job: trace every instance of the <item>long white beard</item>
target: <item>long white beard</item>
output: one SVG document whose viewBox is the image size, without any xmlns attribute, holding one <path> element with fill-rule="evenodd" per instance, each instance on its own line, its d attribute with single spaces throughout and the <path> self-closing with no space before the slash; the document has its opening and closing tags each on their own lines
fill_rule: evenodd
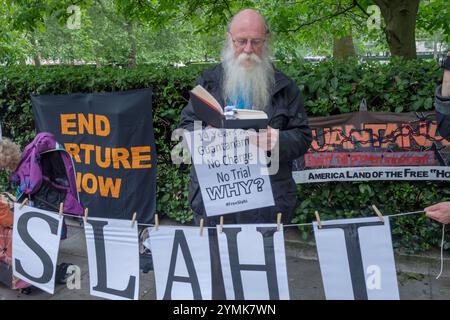
<svg viewBox="0 0 450 320">
<path fill-rule="evenodd" d="M 239 96 L 246 101 L 253 101 L 253 109 L 260 110 L 265 110 L 270 102 L 272 89 L 274 82 L 274 70 L 270 60 L 267 48 L 265 47 L 261 58 L 254 53 L 250 54 L 242 53 L 237 57 L 235 57 L 231 41 L 228 41 L 223 50 L 222 55 L 222 64 L 224 68 L 223 90 L 224 98 L 234 103 L 233 99 Z"/>
</svg>

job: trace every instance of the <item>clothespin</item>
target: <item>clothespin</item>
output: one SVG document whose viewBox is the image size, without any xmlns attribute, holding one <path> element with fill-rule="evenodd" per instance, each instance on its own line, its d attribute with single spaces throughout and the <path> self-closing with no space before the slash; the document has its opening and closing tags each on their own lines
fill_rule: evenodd
<svg viewBox="0 0 450 320">
<path fill-rule="evenodd" d="M 277 213 L 277 231 L 280 231 L 280 227 L 282 215 L 281 211 L 280 213 Z"/>
<path fill-rule="evenodd" d="M 372 205 L 372 208 L 375 212 L 381 221 L 382 222 L 384 223 L 384 218 L 378 208 L 374 205 Z"/>
<path fill-rule="evenodd" d="M 85 208 L 84 213 L 84 223 L 86 224 L 87 223 L 88 215 L 88 208 Z"/>
<path fill-rule="evenodd" d="M 60 205 L 59 210 L 59 214 L 60 220 L 63 216 L 64 203 L 61 202 Z"/>
<path fill-rule="evenodd" d="M 131 224 L 131 228 L 133 228 L 136 220 L 137 212 L 135 212 L 132 217 Z"/>
<path fill-rule="evenodd" d="M 25 198 L 22 202 L 19 207 L 19 209 L 22 209 L 24 205 L 25 205 L 28 200 L 28 198 Z"/>
<path fill-rule="evenodd" d="M 202 217 L 200 220 L 200 236 L 203 236 L 204 223 L 204 219 Z"/>
<path fill-rule="evenodd" d="M 316 221 L 317 219 L 318 228 L 321 229 L 322 227 L 322 226 L 319 213 L 318 211 L 315 211 Z"/>
<path fill-rule="evenodd" d="M 220 233 L 224 232 L 223 231 L 223 228 L 224 220 L 223 216 L 220 216 Z"/>
<path fill-rule="evenodd" d="M 155 225 L 154 228 L 155 226 L 155 231 L 158 231 L 159 227 L 159 219 L 158 214 L 155 214 L 155 218 L 154 216 L 155 221 Z"/>
</svg>

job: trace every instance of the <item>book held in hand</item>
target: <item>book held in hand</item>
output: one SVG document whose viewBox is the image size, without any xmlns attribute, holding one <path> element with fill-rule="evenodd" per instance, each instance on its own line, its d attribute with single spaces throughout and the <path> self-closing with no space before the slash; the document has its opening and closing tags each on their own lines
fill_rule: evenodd
<svg viewBox="0 0 450 320">
<path fill-rule="evenodd" d="M 253 129 L 257 130 L 262 129 L 266 129 L 268 124 L 268 115 L 263 111 L 259 110 L 237 109 L 227 107 L 226 113 L 219 102 L 205 89 L 200 85 L 198 85 L 190 91 L 190 96 L 195 115 L 201 120 L 209 125 L 219 128 L 238 129 Z"/>
</svg>

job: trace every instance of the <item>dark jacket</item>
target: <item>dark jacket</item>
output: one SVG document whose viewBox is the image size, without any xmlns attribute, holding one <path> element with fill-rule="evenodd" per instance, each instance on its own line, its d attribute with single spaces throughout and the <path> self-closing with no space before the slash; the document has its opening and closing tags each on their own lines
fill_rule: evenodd
<svg viewBox="0 0 450 320">
<path fill-rule="evenodd" d="M 235 223 L 270 222 L 275 222 L 276 213 L 280 211 L 283 215 L 283 221 L 289 222 L 291 218 L 297 202 L 296 186 L 292 176 L 292 160 L 296 159 L 306 153 L 310 146 L 312 137 L 303 103 L 303 99 L 299 89 L 295 82 L 276 69 L 275 76 L 275 84 L 273 89 L 271 103 L 266 109 L 269 119 L 269 126 L 279 130 L 279 146 L 280 162 L 278 172 L 270 177 L 275 201 L 275 207 L 252 210 L 241 214 L 243 220 L 238 219 Z M 223 106 L 222 85 L 223 69 L 220 64 L 203 73 L 196 82 L 201 85 L 213 95 Z M 192 165 L 189 189 L 189 200 L 192 210 L 198 215 L 204 215 L 205 211 L 194 167 Z M 182 110 L 180 127 L 192 131 L 194 120 L 200 121 L 195 115 L 190 101 L 187 106 Z M 225 222 L 232 214 L 224 216 Z"/>
<path fill-rule="evenodd" d="M 442 86 L 439 86 L 436 91 L 435 107 L 436 109 L 438 126 L 440 135 L 445 139 L 450 140 L 450 96 L 442 97 Z"/>
</svg>

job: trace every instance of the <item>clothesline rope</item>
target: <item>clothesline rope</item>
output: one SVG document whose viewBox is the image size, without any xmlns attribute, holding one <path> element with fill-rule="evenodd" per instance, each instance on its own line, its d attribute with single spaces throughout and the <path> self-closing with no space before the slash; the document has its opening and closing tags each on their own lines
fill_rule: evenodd
<svg viewBox="0 0 450 320">
<path fill-rule="evenodd" d="M 445 224 L 443 224 L 442 229 L 441 249 L 440 252 L 440 260 L 441 264 L 440 267 L 440 271 L 436 279 L 439 279 L 442 274 L 443 270 L 443 261 L 444 263 L 443 255 L 443 251 L 445 235 Z"/>
<path fill-rule="evenodd" d="M 403 213 L 388 215 L 384 215 L 384 217 L 390 217 L 388 218 L 416 214 L 425 212 L 422 210 L 418 211 L 408 212 Z M 313 224 L 312 222 L 308 223 L 294 224 L 289 224 L 283 225 L 284 228 L 289 227 L 310 226 L 314 225 Z M 78 216 L 71 214 L 65 214 L 63 213 L 62 215 L 77 219 L 84 219 L 84 217 L 82 216 Z M 154 224 L 150 224 L 138 223 L 139 226 L 144 226 L 153 227 L 156 225 Z M 203 227 L 206 229 L 214 229 L 217 227 Z M 171 225 L 165 225 L 168 226 L 173 226 Z M 59 213 L 54 213 L 57 214 Z"/>
<path fill-rule="evenodd" d="M 442 235 L 440 257 L 440 271 L 436 279 L 439 279 L 443 271 L 443 251 L 445 235 L 445 225 L 443 225 L 442 228 Z M 425 212 L 422 210 L 417 211 L 407 212 L 389 215 L 385 215 L 384 217 L 390 217 L 388 218 L 403 216 L 416 214 Z M 291 224 L 283 225 L 283 228 L 292 227 L 308 226 L 312 226 L 313 225 L 312 221 L 311 223 L 293 224 Z M 83 221 L 84 217 L 82 216 L 77 216 L 70 214 L 58 213 L 54 213 L 63 216 L 68 216 L 73 218 L 80 219 Z M 150 224 L 138 223 L 138 225 L 143 226 L 153 227 L 156 225 L 154 224 Z M 202 227 L 205 229 L 215 229 L 218 227 Z M 167 225 L 165 226 L 169 226 L 171 225 Z"/>
</svg>

